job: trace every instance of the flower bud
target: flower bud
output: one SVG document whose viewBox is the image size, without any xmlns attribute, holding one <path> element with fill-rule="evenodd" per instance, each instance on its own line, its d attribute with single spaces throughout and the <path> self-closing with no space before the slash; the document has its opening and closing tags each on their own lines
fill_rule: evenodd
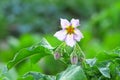
<svg viewBox="0 0 120 80">
<path fill-rule="evenodd" d="M 76 55 L 72 55 L 71 58 L 71 64 L 77 64 L 78 62 L 78 57 Z"/>
<path fill-rule="evenodd" d="M 57 60 L 61 57 L 61 54 L 57 52 L 55 53 L 54 54 L 54 59 Z"/>
</svg>

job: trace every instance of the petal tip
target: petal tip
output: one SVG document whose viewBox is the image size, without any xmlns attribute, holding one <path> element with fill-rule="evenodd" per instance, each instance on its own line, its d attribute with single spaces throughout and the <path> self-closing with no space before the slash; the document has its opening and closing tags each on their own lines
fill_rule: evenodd
<svg viewBox="0 0 120 80">
<path fill-rule="evenodd" d="M 80 26 L 80 24 L 79 19 L 75 19 L 73 18 L 72 17 L 71 22 L 74 27 Z"/>
</svg>

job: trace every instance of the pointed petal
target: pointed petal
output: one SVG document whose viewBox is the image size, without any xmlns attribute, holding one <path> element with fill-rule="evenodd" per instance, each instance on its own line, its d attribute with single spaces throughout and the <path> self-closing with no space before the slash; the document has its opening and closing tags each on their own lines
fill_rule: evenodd
<svg viewBox="0 0 120 80">
<path fill-rule="evenodd" d="M 70 26 L 70 22 L 66 19 L 61 19 L 63 18 L 60 19 L 61 23 L 61 27 L 64 29 L 69 26 Z"/>
<path fill-rule="evenodd" d="M 79 41 L 83 38 L 84 38 L 83 34 L 79 31 L 81 30 L 75 29 L 74 39 L 78 41 Z"/>
<path fill-rule="evenodd" d="M 80 24 L 78 19 L 72 19 L 71 22 L 72 26 L 75 27 L 79 26 Z"/>
<path fill-rule="evenodd" d="M 59 39 L 59 40 L 64 41 L 67 33 L 66 32 L 65 30 L 61 30 L 57 32 L 53 35 Z"/>
<path fill-rule="evenodd" d="M 66 44 L 71 47 L 73 47 L 76 43 L 76 42 L 73 37 L 73 34 L 70 35 L 68 34 L 65 40 Z"/>
</svg>

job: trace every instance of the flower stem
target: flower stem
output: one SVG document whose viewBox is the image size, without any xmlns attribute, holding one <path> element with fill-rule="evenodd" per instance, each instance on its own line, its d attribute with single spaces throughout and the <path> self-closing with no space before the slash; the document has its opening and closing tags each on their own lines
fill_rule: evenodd
<svg viewBox="0 0 120 80">
<path fill-rule="evenodd" d="M 86 59 L 85 54 L 80 47 L 78 43 L 77 43 L 75 47 L 77 47 L 74 49 L 77 49 L 79 53 L 78 55 L 80 55 L 81 61 L 81 65 L 86 68 L 87 67 L 85 59 Z"/>
</svg>

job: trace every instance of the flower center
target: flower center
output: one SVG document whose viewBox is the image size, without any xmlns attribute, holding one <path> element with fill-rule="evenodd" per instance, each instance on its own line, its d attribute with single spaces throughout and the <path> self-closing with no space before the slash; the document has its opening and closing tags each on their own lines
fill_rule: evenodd
<svg viewBox="0 0 120 80">
<path fill-rule="evenodd" d="M 75 28 L 72 27 L 72 26 L 68 26 L 70 27 L 66 28 L 67 34 L 73 34 L 75 29 Z"/>
</svg>

